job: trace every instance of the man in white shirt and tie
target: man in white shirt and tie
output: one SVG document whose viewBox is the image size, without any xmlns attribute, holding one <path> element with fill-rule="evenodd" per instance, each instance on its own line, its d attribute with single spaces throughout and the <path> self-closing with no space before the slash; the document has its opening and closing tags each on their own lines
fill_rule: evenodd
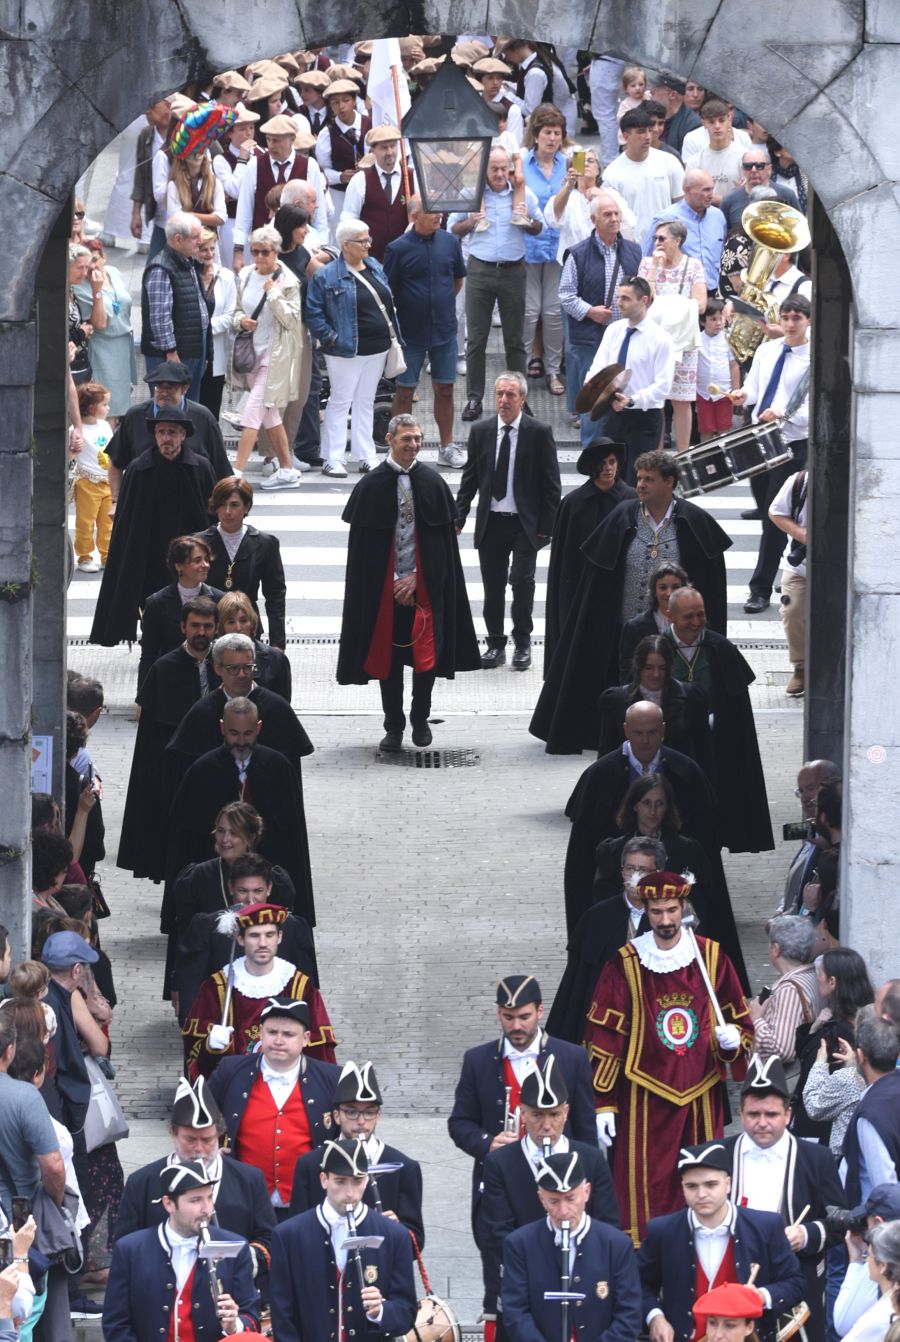
<svg viewBox="0 0 900 1342">
<path fill-rule="evenodd" d="M 204 1227 L 216 1219 L 213 1179 L 201 1160 L 188 1160 L 167 1164 L 160 1173 L 160 1190 L 167 1219 L 161 1224 L 125 1235 L 114 1247 L 103 1311 L 103 1335 L 107 1342 L 159 1342 L 160 1337 L 183 1339 L 229 1336 L 246 1331 L 256 1333 L 259 1323 L 259 1296 L 254 1286 L 250 1250 L 242 1237 L 217 1226 L 209 1233 L 213 1241 L 227 1243 L 230 1254 L 214 1264 L 198 1255 Z M 213 1271 L 221 1289 L 213 1282 Z"/>
<path fill-rule="evenodd" d="M 366 135 L 366 144 L 376 161 L 365 169 L 357 172 L 349 181 L 344 199 L 341 219 L 359 219 L 368 225 L 372 240 L 370 254 L 383 264 L 386 247 L 406 231 L 409 223 L 408 202 L 400 159 L 401 135 L 394 126 L 376 126 Z"/>
<path fill-rule="evenodd" d="M 586 387 L 593 376 L 615 362 L 630 373 L 627 383 L 613 393 L 610 408 L 597 425 L 597 434 L 627 444 L 627 456 L 624 477 L 626 483 L 635 485 L 635 462 L 642 453 L 652 451 L 659 446 L 663 424 L 663 409 L 674 377 L 675 355 L 673 342 L 666 332 L 647 316 L 653 298 L 649 284 L 642 277 L 628 277 L 618 286 L 617 297 L 621 319 L 608 324 L 585 381 Z"/>
<path fill-rule="evenodd" d="M 323 176 L 315 159 L 299 153 L 293 148 L 298 126 L 290 116 L 280 114 L 262 124 L 259 131 L 265 138 L 267 153 L 250 158 L 243 172 L 240 184 L 234 226 L 233 270 L 238 274 L 244 266 L 244 248 L 251 231 L 268 222 L 269 213 L 265 203 L 266 194 L 274 187 L 296 179 L 308 181 L 316 188 L 318 206 L 312 221 L 321 232 L 325 228 L 326 213 Z"/>
</svg>

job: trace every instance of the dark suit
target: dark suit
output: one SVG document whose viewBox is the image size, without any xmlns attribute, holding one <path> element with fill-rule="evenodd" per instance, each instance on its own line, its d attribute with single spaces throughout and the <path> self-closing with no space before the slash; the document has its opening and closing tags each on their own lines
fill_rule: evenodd
<svg viewBox="0 0 900 1342">
<path fill-rule="evenodd" d="M 369 1284 L 376 1285 L 383 1296 L 383 1317 L 377 1325 L 367 1319 L 361 1302 L 358 1275 L 350 1254 L 344 1271 L 339 1279 L 331 1236 L 316 1208 L 283 1222 L 274 1233 L 270 1284 L 273 1327 L 278 1342 L 340 1342 L 339 1309 L 344 1321 L 343 1335 L 349 1340 L 355 1336 L 373 1341 L 381 1338 L 402 1337 L 412 1328 L 416 1314 L 416 1296 L 409 1231 L 370 1209 L 359 1226 L 359 1234 L 383 1236 L 383 1243 L 376 1249 L 360 1250 L 364 1272 L 369 1271 Z"/>
<path fill-rule="evenodd" d="M 697 1275 L 695 1243 L 688 1214 L 686 1210 L 651 1219 L 638 1258 L 643 1298 L 643 1318 L 653 1309 L 660 1308 L 674 1330 L 675 1342 L 690 1342 L 696 1324 L 692 1313 Z M 775 1214 L 738 1208 L 732 1237 L 736 1278 L 740 1282 L 748 1281 L 753 1263 L 760 1266 L 754 1285 L 769 1291 L 773 1309 L 764 1313 L 756 1330 L 762 1342 L 771 1342 L 775 1335 L 777 1316 L 799 1303 L 804 1293 L 804 1278 L 797 1259 L 787 1243 L 781 1218 Z"/>
<path fill-rule="evenodd" d="M 530 642 L 537 550 L 550 541 L 561 490 L 556 446 L 551 427 L 527 415 L 520 416 L 512 468 L 513 513 L 492 511 L 495 462 L 498 450 L 498 419 L 497 415 L 474 425 L 470 431 L 467 457 L 456 502 L 458 527 L 464 526 L 474 495 L 478 492 L 474 542 L 478 552 L 484 591 L 484 613 L 489 646 L 504 646 L 505 586 L 511 586 L 513 638 L 517 645 Z"/>
<path fill-rule="evenodd" d="M 383 1210 L 394 1212 L 402 1225 L 412 1232 L 420 1249 L 424 1247 L 425 1237 L 422 1208 L 423 1183 L 421 1165 L 394 1147 L 384 1146 L 377 1163 L 392 1163 L 402 1165 L 400 1170 L 377 1175 L 378 1194 Z M 293 1217 L 318 1205 L 322 1199 L 322 1189 L 319 1177 L 322 1153 L 315 1149 L 297 1159 L 289 1211 Z M 376 1206 L 371 1178 L 362 1199 L 370 1208 Z"/>
<path fill-rule="evenodd" d="M 140 689 L 151 665 L 163 655 L 178 648 L 184 641 L 184 635 L 181 627 L 183 603 L 176 583 L 172 583 L 147 597 L 141 612 L 141 654 L 139 662 L 137 682 Z M 217 586 L 201 583 L 198 596 L 210 597 L 216 603 L 225 594 Z"/>
<path fill-rule="evenodd" d="M 212 526 L 197 535 L 210 546 L 213 558 L 208 577 L 212 584 L 224 589 L 227 576 L 231 578 L 229 589 L 239 591 L 247 595 L 257 613 L 260 587 L 264 598 L 269 628 L 269 642 L 276 647 L 283 649 L 285 645 L 285 618 L 286 584 L 278 537 L 262 532 L 245 522 L 246 529 L 232 566 L 217 526 Z M 263 633 L 262 620 L 257 634 Z"/>
<path fill-rule="evenodd" d="M 230 1145 L 234 1147 L 252 1087 L 258 1074 L 262 1053 L 222 1057 L 207 1084 L 223 1115 Z M 313 1147 L 322 1145 L 332 1133 L 330 1125 L 334 1091 L 342 1069 L 337 1065 L 303 1055 L 299 1080 L 300 1089 L 310 1127 L 310 1133 Z"/>
<path fill-rule="evenodd" d="M 846 1207 L 846 1197 L 829 1147 L 798 1139 L 788 1132 L 788 1151 L 780 1216 L 785 1226 L 793 1224 L 804 1207 L 810 1207 L 802 1224 L 807 1231 L 807 1246 L 796 1253 L 805 1281 L 804 1299 L 810 1307 L 810 1319 L 804 1330 L 810 1342 L 821 1342 L 825 1335 L 825 1248 L 839 1241 L 839 1235 L 828 1236 L 825 1225 L 826 1207 L 831 1206 Z M 725 1144 L 733 1162 L 732 1197 L 740 1205 L 748 1195 L 747 1175 L 750 1168 L 742 1155 L 753 1143 L 745 1134 L 739 1134 L 726 1139 Z"/>
<path fill-rule="evenodd" d="M 577 1242 L 571 1274 L 571 1290 L 585 1292 L 585 1301 L 569 1306 L 569 1328 L 587 1342 L 633 1342 L 642 1330 L 640 1279 L 631 1242 L 622 1232 L 592 1219 L 583 1237 Z M 503 1255 L 502 1316 L 505 1330 L 512 1342 L 558 1342 L 561 1328 L 561 1305 L 544 1299 L 545 1292 L 561 1290 L 561 1251 L 555 1246 L 553 1233 L 544 1218 L 515 1231 L 506 1240 Z"/>
<path fill-rule="evenodd" d="M 479 1212 L 482 1228 L 485 1287 L 484 1309 L 487 1314 L 495 1314 L 500 1289 L 503 1248 L 506 1238 L 515 1230 L 543 1218 L 545 1214 L 540 1202 L 532 1166 L 523 1142 L 503 1146 L 488 1154 L 484 1164 L 483 1192 Z M 570 1150 L 579 1154 L 586 1178 L 591 1185 L 591 1194 L 586 1210 L 592 1218 L 616 1229 L 620 1227 L 618 1207 L 606 1158 L 597 1148 L 578 1141 L 570 1143 Z"/>
</svg>

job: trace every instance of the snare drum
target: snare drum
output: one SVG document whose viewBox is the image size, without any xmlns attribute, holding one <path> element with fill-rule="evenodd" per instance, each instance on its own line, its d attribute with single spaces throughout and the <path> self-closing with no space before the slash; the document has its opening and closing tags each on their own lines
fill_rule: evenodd
<svg viewBox="0 0 900 1342">
<path fill-rule="evenodd" d="M 750 478 L 791 460 L 791 451 L 780 429 L 771 425 L 755 425 L 729 432 L 679 454 L 677 461 L 682 496 L 687 497 L 716 490 L 742 479 Z"/>
<path fill-rule="evenodd" d="M 715 490 L 733 482 L 735 478 L 723 447 L 718 446 L 715 439 L 678 454 L 677 463 L 682 496 L 687 497 Z"/>
<path fill-rule="evenodd" d="M 418 1301 L 416 1321 L 411 1331 L 402 1339 L 395 1339 L 395 1342 L 461 1342 L 461 1330 L 457 1317 L 449 1304 L 434 1294 L 429 1294 Z"/>
<path fill-rule="evenodd" d="M 735 478 L 742 479 L 754 476 L 770 468 L 790 460 L 791 454 L 780 429 L 774 426 L 755 426 L 740 432 L 724 448 Z"/>
</svg>

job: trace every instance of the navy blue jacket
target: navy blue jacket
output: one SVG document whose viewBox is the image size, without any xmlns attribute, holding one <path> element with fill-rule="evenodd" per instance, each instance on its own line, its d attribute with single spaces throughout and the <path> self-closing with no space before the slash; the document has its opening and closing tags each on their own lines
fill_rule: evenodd
<svg viewBox="0 0 900 1342">
<path fill-rule="evenodd" d="M 257 1053 L 226 1057 L 219 1062 L 207 1084 L 224 1117 L 229 1141 L 233 1149 L 250 1094 L 257 1076 L 262 1054 Z M 309 1123 L 313 1147 L 321 1145 L 332 1135 L 331 1118 L 333 1095 L 341 1070 L 338 1065 L 317 1060 L 304 1054 L 301 1060 L 300 1085 Z"/>
<path fill-rule="evenodd" d="M 399 1171 L 385 1173 L 377 1176 L 378 1191 L 383 1210 L 394 1212 L 400 1223 L 414 1234 L 420 1250 L 424 1247 L 425 1237 L 422 1208 L 423 1186 L 421 1165 L 395 1148 L 385 1145 L 377 1163 L 399 1163 L 402 1167 Z M 296 1163 L 290 1203 L 290 1215 L 294 1216 L 313 1208 L 322 1201 L 322 1189 L 320 1181 L 321 1151 L 314 1149 L 299 1158 Z M 375 1208 L 374 1192 L 371 1177 L 362 1198 L 368 1207 Z"/>
<path fill-rule="evenodd" d="M 460 240 L 455 234 L 439 229 L 433 236 L 425 237 L 411 230 L 389 243 L 384 255 L 384 269 L 393 292 L 400 325 L 413 345 L 430 347 L 447 343 L 457 335 L 455 282 L 467 275 Z"/>
<path fill-rule="evenodd" d="M 503 1128 L 505 1105 L 505 1088 L 503 1062 L 503 1038 L 466 1050 L 448 1125 L 449 1134 L 456 1145 L 474 1159 L 472 1209 L 474 1214 L 480 1194 L 483 1164 L 493 1139 Z M 540 1049 L 541 1066 L 549 1053 L 554 1056 L 567 1086 L 570 1106 L 566 1135 L 592 1146 L 597 1146 L 595 1111 L 591 1072 L 586 1053 L 582 1047 L 550 1037 L 543 1031 Z"/>
<path fill-rule="evenodd" d="M 347 1342 L 356 1335 L 370 1342 L 386 1337 L 404 1336 L 414 1325 L 417 1307 L 410 1236 L 406 1229 L 373 1210 L 368 1210 L 359 1227 L 359 1233 L 384 1237 L 378 1249 L 360 1250 L 367 1285 L 377 1286 L 384 1299 L 382 1319 L 377 1325 L 367 1320 L 360 1298 L 358 1277 L 351 1253 L 339 1287 L 330 1231 L 315 1208 L 279 1224 L 273 1240 L 270 1297 L 274 1333 L 279 1342 L 338 1342 L 339 1307 L 343 1312 Z"/>
<path fill-rule="evenodd" d="M 176 1280 L 170 1257 L 161 1244 L 159 1227 L 151 1227 L 126 1236 L 114 1245 L 102 1317 L 104 1342 L 158 1342 L 167 1335 L 176 1293 Z M 236 1258 L 222 1261 L 217 1265 L 217 1276 L 224 1290 L 236 1300 L 245 1329 L 257 1329 L 259 1319 L 259 1296 L 254 1286 L 250 1253 L 246 1245 Z M 191 1295 L 194 1335 L 198 1342 L 218 1342 L 222 1335 L 214 1304 L 207 1262 L 198 1259 Z M 219 1229 L 213 1238 L 240 1241 L 241 1236 Z"/>
<path fill-rule="evenodd" d="M 643 1318 L 654 1308 L 661 1308 L 674 1331 L 676 1342 L 690 1342 L 695 1326 L 692 1310 L 695 1294 L 697 1260 L 688 1211 L 684 1210 L 650 1220 L 638 1257 L 643 1299 Z M 774 1339 L 778 1316 L 803 1300 L 805 1281 L 798 1259 L 789 1246 L 781 1217 L 777 1214 L 738 1208 L 733 1238 L 736 1277 L 739 1282 L 748 1281 L 753 1263 L 760 1266 L 754 1285 L 768 1291 L 774 1308 L 764 1313 L 757 1326 L 759 1339 Z"/>
<path fill-rule="evenodd" d="M 636 1260 L 630 1239 L 620 1231 L 592 1220 L 576 1249 L 569 1288 L 585 1294 L 586 1300 L 569 1304 L 569 1323 L 579 1342 L 633 1342 L 642 1330 L 641 1293 Z M 558 1342 L 561 1329 L 561 1304 L 544 1300 L 544 1292 L 561 1290 L 561 1253 L 545 1218 L 514 1231 L 506 1240 L 503 1253 L 502 1306 L 503 1327 L 513 1342 Z"/>
<path fill-rule="evenodd" d="M 544 1218 L 532 1167 L 521 1143 L 504 1145 L 488 1155 L 484 1163 L 482 1196 L 479 1206 L 483 1267 L 485 1286 L 484 1311 L 494 1315 L 500 1287 L 500 1270 L 505 1239 L 516 1229 Z M 607 1161 L 597 1147 L 574 1141 L 569 1148 L 579 1154 L 591 1192 L 586 1210 L 592 1219 L 620 1229 L 620 1215 Z"/>
<path fill-rule="evenodd" d="M 857 1130 L 859 1119 L 864 1118 L 873 1125 L 900 1173 L 900 1072 L 895 1071 L 877 1079 L 864 1095 L 853 1114 L 844 1139 L 843 1151 L 847 1164 L 845 1187 L 848 1206 L 853 1207 L 862 1200 L 861 1169 L 862 1159 Z"/>
</svg>

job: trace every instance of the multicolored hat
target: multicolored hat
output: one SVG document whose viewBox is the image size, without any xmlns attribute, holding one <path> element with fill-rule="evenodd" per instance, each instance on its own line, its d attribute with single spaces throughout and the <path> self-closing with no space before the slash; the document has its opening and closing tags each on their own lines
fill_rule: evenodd
<svg viewBox="0 0 900 1342">
<path fill-rule="evenodd" d="M 645 903 L 654 900 L 687 900 L 690 896 L 694 880 L 688 880 L 686 874 L 679 875 L 670 871 L 663 870 L 645 875 L 637 883 L 634 888 L 634 895 Z"/>
<path fill-rule="evenodd" d="M 235 109 L 214 101 L 209 101 L 196 106 L 182 115 L 171 139 L 171 151 L 174 157 L 186 158 L 203 149 L 222 136 L 235 122 L 237 114 Z"/>
<path fill-rule="evenodd" d="M 284 906 L 268 903 L 258 903 L 243 906 L 235 911 L 238 932 L 244 932 L 253 927 L 270 926 L 281 927 L 287 919 L 288 911 Z"/>
</svg>

